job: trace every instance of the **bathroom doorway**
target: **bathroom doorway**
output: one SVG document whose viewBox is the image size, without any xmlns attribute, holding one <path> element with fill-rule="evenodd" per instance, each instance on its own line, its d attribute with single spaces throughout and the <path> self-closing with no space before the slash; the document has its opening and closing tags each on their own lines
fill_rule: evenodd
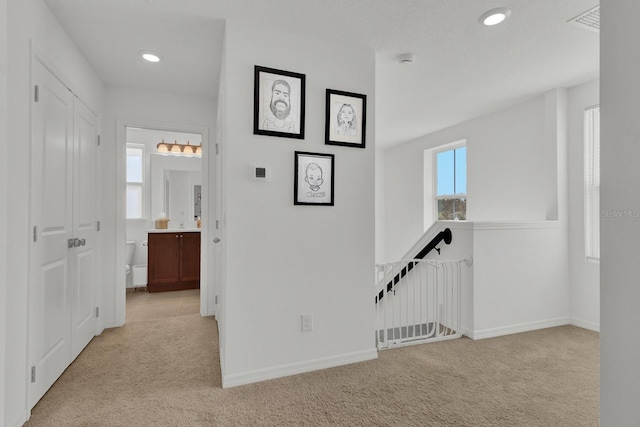
<svg viewBox="0 0 640 427">
<path fill-rule="evenodd" d="M 207 212 L 207 173 L 206 160 L 207 130 L 184 126 L 168 126 L 149 123 L 129 123 L 119 126 L 122 133 L 120 148 L 122 155 L 124 189 L 121 221 L 124 230 L 122 242 L 117 242 L 117 250 L 121 251 L 123 263 L 122 282 L 117 284 L 116 295 L 116 316 L 121 319 L 121 323 L 148 319 L 153 316 L 166 317 L 198 313 L 208 316 L 206 292 L 206 244 L 206 225 L 203 219 Z M 164 238 L 173 232 L 178 236 L 191 236 L 190 249 L 185 253 L 192 272 L 187 282 L 179 282 L 177 287 L 164 287 L 152 289 L 148 282 L 149 273 L 157 271 L 158 262 L 149 258 L 149 241 L 155 242 L 157 236 Z M 162 267 L 180 262 L 180 254 L 171 252 L 169 257 L 163 249 L 164 258 L 159 262 Z"/>
</svg>

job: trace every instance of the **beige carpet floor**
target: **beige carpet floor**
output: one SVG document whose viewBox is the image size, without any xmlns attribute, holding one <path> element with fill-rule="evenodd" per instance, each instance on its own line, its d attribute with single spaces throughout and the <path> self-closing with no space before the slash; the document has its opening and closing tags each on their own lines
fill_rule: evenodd
<svg viewBox="0 0 640 427">
<path fill-rule="evenodd" d="M 599 337 L 597 333 L 569 326 L 476 341 L 464 338 L 450 341 L 383 351 L 376 360 L 222 390 L 219 365 L 216 320 L 192 314 L 175 317 L 130 323 L 121 328 L 108 330 L 96 337 L 36 406 L 27 426 L 423 426 L 597 426 L 599 409 Z"/>
</svg>

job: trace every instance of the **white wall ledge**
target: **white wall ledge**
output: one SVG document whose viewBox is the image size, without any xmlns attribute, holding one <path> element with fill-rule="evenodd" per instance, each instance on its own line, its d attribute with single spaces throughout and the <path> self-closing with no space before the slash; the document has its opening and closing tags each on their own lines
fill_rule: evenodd
<svg viewBox="0 0 640 427">
<path fill-rule="evenodd" d="M 560 221 L 555 220 L 545 221 L 536 220 L 534 221 L 488 221 L 444 220 L 440 220 L 435 223 L 439 226 L 460 229 L 489 230 L 512 229 L 556 229 L 560 227 Z"/>
<path fill-rule="evenodd" d="M 497 230 L 520 229 L 556 229 L 560 228 L 560 221 L 552 220 L 554 221 L 495 221 L 497 222 L 489 221 L 485 221 L 473 222 L 475 230 Z"/>
</svg>

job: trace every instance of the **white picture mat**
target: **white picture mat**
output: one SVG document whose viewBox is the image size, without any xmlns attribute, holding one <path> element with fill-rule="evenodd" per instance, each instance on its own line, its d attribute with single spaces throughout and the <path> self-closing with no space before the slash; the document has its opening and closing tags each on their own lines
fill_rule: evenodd
<svg viewBox="0 0 640 427">
<path fill-rule="evenodd" d="M 332 158 L 324 156 L 298 155 L 296 159 L 298 165 L 296 201 L 302 203 L 330 203 L 332 199 L 332 181 L 333 177 Z M 314 173 L 317 177 L 317 170 L 314 171 L 315 167 L 308 168 L 310 164 L 316 164 L 322 171 L 322 176 L 323 182 L 319 185 L 319 189 L 313 190 L 310 183 L 306 179 L 308 174 Z"/>
<path fill-rule="evenodd" d="M 363 99 L 359 98 L 334 94 L 330 94 L 330 101 L 329 124 L 329 137 L 331 141 L 359 144 L 362 142 L 362 132 L 363 110 Z M 357 127 L 356 127 L 356 135 L 341 135 L 338 131 L 338 113 L 344 104 L 348 104 L 354 107 Z"/>
<path fill-rule="evenodd" d="M 292 133 L 300 133 L 301 90 L 301 79 L 278 74 L 261 71 L 259 73 L 259 82 L 260 98 L 258 116 L 258 129 L 265 130 L 263 122 L 266 117 L 273 117 L 270 107 L 272 93 L 273 83 L 278 80 L 284 80 L 289 84 L 291 90 L 289 94 L 290 106 L 291 110 L 287 120 L 292 121 L 294 125 Z"/>
</svg>

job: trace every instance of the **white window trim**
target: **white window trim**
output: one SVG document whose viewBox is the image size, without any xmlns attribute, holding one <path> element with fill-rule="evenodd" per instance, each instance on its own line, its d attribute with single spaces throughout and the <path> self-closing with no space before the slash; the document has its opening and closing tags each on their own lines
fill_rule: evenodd
<svg viewBox="0 0 640 427">
<path fill-rule="evenodd" d="M 138 218 L 126 218 L 127 221 L 146 221 L 146 201 L 145 203 L 146 195 L 146 190 L 145 186 L 146 180 L 146 147 L 144 144 L 134 143 L 126 143 L 125 152 L 126 157 L 126 149 L 131 148 L 139 149 L 142 151 L 141 174 L 142 178 L 142 182 L 131 182 L 126 180 L 126 162 L 125 165 L 125 185 L 127 186 L 132 185 L 139 186 L 141 190 L 140 192 L 141 196 L 141 216 Z M 126 211 L 126 205 L 125 207 L 125 213 Z"/>
<path fill-rule="evenodd" d="M 437 196 L 437 155 L 442 152 L 454 150 L 459 148 L 466 147 L 466 139 L 441 146 L 432 151 L 432 172 L 433 176 L 432 181 L 432 200 L 436 201 L 444 199 L 467 199 L 467 193 L 460 193 L 443 195 Z M 438 221 L 438 204 L 433 202 L 433 216 L 434 220 Z"/>
<path fill-rule="evenodd" d="M 589 138 L 590 133 L 589 124 L 587 121 L 587 114 L 595 109 L 599 109 L 599 105 L 596 105 L 585 108 L 584 113 L 584 133 L 583 137 L 584 157 L 584 229 L 585 257 L 588 262 L 594 262 L 598 263 L 600 259 L 599 235 L 600 229 L 599 225 L 600 217 L 599 209 L 594 209 L 593 203 L 595 198 L 597 198 L 598 208 L 600 201 L 600 182 L 594 183 L 594 170 L 595 166 L 594 153 L 594 140 Z M 598 149 L 600 149 L 600 135 L 598 135 Z M 598 169 L 600 166 L 600 152 L 598 158 Z M 594 221 L 598 221 L 597 226 Z M 594 247 L 597 243 L 598 247 Z"/>
</svg>

